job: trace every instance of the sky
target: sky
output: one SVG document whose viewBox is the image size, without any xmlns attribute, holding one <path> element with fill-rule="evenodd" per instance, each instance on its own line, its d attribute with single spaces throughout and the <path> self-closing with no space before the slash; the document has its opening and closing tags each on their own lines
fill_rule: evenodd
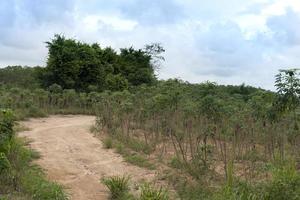
<svg viewBox="0 0 300 200">
<path fill-rule="evenodd" d="M 89 43 L 99 43 L 102 47 L 110 46 L 117 49 L 127 47 L 143 48 L 147 44 L 160 42 L 167 52 L 164 53 L 165 61 L 157 72 L 159 79 L 179 78 L 192 83 L 200 83 L 208 80 L 222 84 L 231 84 L 238 85 L 243 83 L 267 89 L 274 89 L 274 77 L 279 69 L 296 68 L 300 66 L 300 0 L 160 0 L 23 0 L 0 0 L 0 67 L 11 65 L 45 66 L 48 52 L 45 43 L 53 38 L 54 34 L 63 34 L 68 37 Z"/>
</svg>

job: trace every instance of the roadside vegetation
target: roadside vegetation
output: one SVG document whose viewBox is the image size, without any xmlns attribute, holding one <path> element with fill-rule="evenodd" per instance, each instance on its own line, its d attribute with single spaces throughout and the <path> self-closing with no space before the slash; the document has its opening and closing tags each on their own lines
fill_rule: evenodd
<svg viewBox="0 0 300 200">
<path fill-rule="evenodd" d="M 140 186 L 140 193 L 139 195 L 135 195 L 131 193 L 130 188 L 130 177 L 122 176 L 123 177 L 115 176 L 111 176 L 113 177 L 109 177 L 102 179 L 102 181 L 109 190 L 111 194 L 109 199 L 116 200 L 169 200 L 169 196 L 167 191 L 163 188 L 157 189 L 149 184 L 150 183 L 145 183 Z"/>
<path fill-rule="evenodd" d="M 234 86 L 226 86 L 211 82 L 193 84 L 176 79 L 164 80 L 156 80 L 155 71 L 163 60 L 161 54 L 165 50 L 158 44 L 146 45 L 144 49 L 124 48 L 118 52 L 110 48 L 103 48 L 96 44 L 87 44 L 57 35 L 47 44 L 49 55 L 46 67 L 28 67 L 12 66 L 0 70 L 0 108 L 13 110 L 17 120 L 29 117 L 42 117 L 52 114 L 86 114 L 98 116 L 93 131 L 103 139 L 104 148 L 112 148 L 123 156 L 126 161 L 141 167 L 158 170 L 161 178 L 169 183 L 169 187 L 174 188 L 181 199 L 197 199 L 219 200 L 225 199 L 258 200 L 296 200 L 300 199 L 300 131 L 299 127 L 300 109 L 300 75 L 298 69 L 281 70 L 275 78 L 275 92 L 244 85 Z M 0 131 L 0 141 L 7 134 L 12 136 L 14 142 L 19 141 L 15 156 L 26 155 L 25 164 L 16 164 L 16 166 L 26 166 L 21 173 L 34 173 L 44 181 L 40 171 L 30 164 L 35 154 L 24 148 L 22 143 L 7 128 Z M 130 179 L 114 177 L 102 181 L 112 191 L 112 198 L 115 194 L 130 195 L 127 185 Z M 8 150 L 15 145 L 0 144 L 0 165 L 1 173 L 8 176 L 14 159 L 10 155 Z M 142 187 L 140 199 L 167 199 L 172 197 L 165 191 L 146 185 Z M 32 196 L 35 190 L 22 186 L 22 180 L 19 187 L 12 186 L 0 192 L 7 194 L 20 191 Z M 49 191 L 56 187 L 62 199 L 65 198 L 60 187 L 50 182 Z M 0 185 L 7 185 L 6 180 L 1 178 Z"/>
<path fill-rule="evenodd" d="M 299 126 L 299 72 L 295 70 L 286 70 L 279 73 L 276 78 L 277 93 L 249 87 L 242 85 L 238 87 L 226 86 L 219 86 L 214 83 L 192 84 L 178 80 L 171 80 L 160 82 L 155 86 L 139 87 L 133 92 L 124 91 L 112 93 L 108 92 L 102 93 L 97 108 L 97 126 L 102 132 L 108 134 L 106 141 L 111 140 L 121 142 L 124 147 L 129 148 L 137 154 L 152 158 L 155 156 L 166 169 L 163 173 L 176 190 L 182 199 L 199 199 L 200 195 L 204 199 L 299 199 L 299 160 L 300 135 Z"/>
<path fill-rule="evenodd" d="M 27 148 L 25 148 L 26 144 L 22 139 L 16 137 L 14 128 L 15 124 L 14 117 L 10 110 L 1 110 L 0 113 L 0 181 L 0 200 L 22 199 L 27 200 L 31 199 L 38 200 L 64 200 L 68 199 L 66 194 L 64 193 L 63 188 L 55 183 L 50 182 L 46 180 L 42 170 L 31 162 L 40 156 L 37 153 Z"/>
</svg>

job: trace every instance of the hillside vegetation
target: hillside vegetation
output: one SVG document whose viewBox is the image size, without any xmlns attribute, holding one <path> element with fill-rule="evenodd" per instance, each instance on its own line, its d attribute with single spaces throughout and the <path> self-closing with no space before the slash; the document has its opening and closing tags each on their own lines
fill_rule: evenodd
<svg viewBox="0 0 300 200">
<path fill-rule="evenodd" d="M 226 86 L 211 82 L 193 84 L 177 79 L 157 80 L 155 72 L 163 58 L 161 54 L 165 50 L 158 44 L 147 45 L 144 49 L 124 48 L 118 52 L 110 48 L 103 48 L 98 44 L 87 44 L 56 35 L 53 40 L 47 43 L 49 54 L 46 67 L 27 67 L 13 66 L 0 69 L 0 108 L 12 110 L 17 118 L 38 117 L 59 113 L 70 114 L 92 114 L 97 116 L 95 131 L 103 136 L 106 148 L 115 148 L 127 161 L 140 166 L 154 169 L 159 167 L 161 178 L 168 181 L 171 187 L 175 189 L 181 199 L 199 199 L 284 200 L 300 200 L 300 137 L 299 122 L 300 88 L 299 69 L 281 70 L 275 78 L 275 85 L 277 92 L 268 91 L 242 84 L 238 86 Z M 1 143 L 0 173 L 7 169 L 11 160 Z M 10 134 L 10 129 L 1 129 L 0 136 Z M 20 191 L 15 186 L 7 190 L 0 190 L 0 194 L 11 190 Z M 161 199 L 170 198 L 163 194 Z"/>
</svg>

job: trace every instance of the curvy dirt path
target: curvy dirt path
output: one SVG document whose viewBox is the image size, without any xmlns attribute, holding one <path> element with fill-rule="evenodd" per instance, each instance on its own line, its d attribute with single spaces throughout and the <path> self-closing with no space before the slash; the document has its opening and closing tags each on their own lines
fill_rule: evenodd
<svg viewBox="0 0 300 200">
<path fill-rule="evenodd" d="M 155 178 L 155 171 L 143 169 L 129 164 L 123 161 L 122 157 L 111 150 L 104 149 L 101 141 L 89 133 L 89 129 L 96 119 L 92 116 L 69 115 L 65 116 L 51 116 L 48 118 L 33 119 L 21 123 L 31 130 L 22 132 L 18 134 L 27 138 L 31 141 L 30 147 L 36 150 L 41 154 L 41 158 L 36 161 L 46 172 L 49 179 L 57 182 L 66 187 L 67 191 L 70 195 L 72 200 L 104 200 L 108 199 L 108 191 L 99 181 L 102 177 L 116 175 L 130 175 L 134 181 L 139 181 L 144 179 L 151 180 Z"/>
</svg>

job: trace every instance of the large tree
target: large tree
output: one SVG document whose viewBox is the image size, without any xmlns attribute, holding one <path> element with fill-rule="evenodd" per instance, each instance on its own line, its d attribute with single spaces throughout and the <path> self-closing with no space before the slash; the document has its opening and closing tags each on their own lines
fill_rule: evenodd
<svg viewBox="0 0 300 200">
<path fill-rule="evenodd" d="M 157 64 L 156 60 L 163 59 L 160 55 L 164 50 L 159 44 L 149 45 L 144 49 L 125 48 L 121 49 L 119 54 L 111 48 L 109 47 L 102 49 L 99 44 L 94 44 L 90 45 L 85 43 L 79 42 L 73 39 L 66 39 L 64 36 L 56 35 L 51 41 L 46 43 L 49 50 L 49 54 L 47 62 L 47 67 L 40 74 L 40 78 L 42 81 L 44 87 L 48 87 L 53 84 L 58 84 L 64 89 L 75 89 L 78 91 L 85 91 L 91 88 L 93 88 L 99 91 L 107 90 L 121 90 L 125 89 L 129 86 L 137 86 L 143 84 L 152 84 L 156 79 L 154 72 L 155 65 Z"/>
</svg>

